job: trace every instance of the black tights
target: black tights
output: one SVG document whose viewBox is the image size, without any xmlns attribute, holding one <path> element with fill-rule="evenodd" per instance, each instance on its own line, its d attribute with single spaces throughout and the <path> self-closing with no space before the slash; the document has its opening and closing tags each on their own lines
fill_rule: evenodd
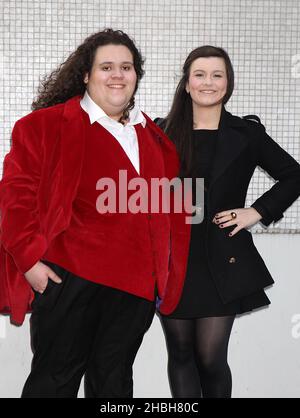
<svg viewBox="0 0 300 418">
<path fill-rule="evenodd" d="M 230 398 L 232 385 L 231 372 L 227 362 L 227 353 L 228 343 L 233 323 L 235 316 L 214 317 L 190 319 L 176 319 L 160 316 L 166 339 L 168 352 L 168 370 L 171 390 L 174 398 L 202 397 L 205 398 Z"/>
</svg>

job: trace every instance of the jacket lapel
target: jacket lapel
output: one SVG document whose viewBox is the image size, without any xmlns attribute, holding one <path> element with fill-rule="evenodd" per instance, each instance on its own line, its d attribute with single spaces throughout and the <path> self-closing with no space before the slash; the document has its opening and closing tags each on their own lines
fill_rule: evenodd
<svg viewBox="0 0 300 418">
<path fill-rule="evenodd" d="M 234 116 L 227 112 L 223 106 L 219 127 L 219 133 L 217 141 L 215 158 L 213 164 L 211 176 L 210 187 L 212 187 L 213 183 L 223 174 L 228 167 L 238 156 L 247 145 L 248 141 L 247 137 L 243 133 L 241 128 L 246 127 L 246 123 L 240 118 Z"/>
<path fill-rule="evenodd" d="M 83 117 L 80 106 L 80 96 L 76 96 L 65 103 L 61 127 L 61 154 L 63 193 L 63 204 L 67 221 L 69 221 L 71 216 L 72 203 L 75 197 L 80 178 L 85 146 L 85 133 Z"/>
<path fill-rule="evenodd" d="M 180 163 L 179 162 L 179 157 L 174 144 L 159 126 L 154 123 L 147 115 L 143 113 L 145 117 L 147 122 L 147 126 L 151 132 L 151 135 L 159 142 L 162 153 L 163 158 L 165 162 L 165 176 L 170 179 L 174 177 L 178 176 Z"/>
</svg>

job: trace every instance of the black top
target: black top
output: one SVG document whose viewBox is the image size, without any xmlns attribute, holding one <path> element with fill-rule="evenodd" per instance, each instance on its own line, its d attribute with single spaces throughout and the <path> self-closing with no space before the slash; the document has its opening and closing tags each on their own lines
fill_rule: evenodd
<svg viewBox="0 0 300 418">
<path fill-rule="evenodd" d="M 217 140 L 218 136 L 218 130 L 199 129 L 193 131 L 193 165 L 194 169 L 195 177 L 203 177 L 205 180 L 205 188 L 207 189 L 209 185 L 210 179 L 210 174 L 215 153 Z"/>
<path fill-rule="evenodd" d="M 218 130 L 199 129 L 199 130 L 193 130 L 193 178 L 204 178 L 204 200 L 205 216 L 206 214 L 206 196 L 210 181 L 210 176 L 215 153 L 218 135 Z M 195 183 L 193 183 L 193 201 L 195 204 Z"/>
</svg>

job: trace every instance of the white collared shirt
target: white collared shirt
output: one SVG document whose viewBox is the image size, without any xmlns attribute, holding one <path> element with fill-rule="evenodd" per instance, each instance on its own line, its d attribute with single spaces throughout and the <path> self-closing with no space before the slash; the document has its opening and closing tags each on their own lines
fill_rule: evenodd
<svg viewBox="0 0 300 418">
<path fill-rule="evenodd" d="M 97 122 L 113 135 L 122 147 L 128 157 L 138 173 L 140 173 L 139 148 L 137 136 L 134 125 L 141 123 L 144 128 L 146 124 L 146 120 L 139 108 L 136 105 L 129 113 L 129 121 L 125 126 L 110 117 L 94 102 L 86 91 L 80 102 L 80 104 L 83 110 L 88 113 L 91 125 L 92 123 Z"/>
</svg>

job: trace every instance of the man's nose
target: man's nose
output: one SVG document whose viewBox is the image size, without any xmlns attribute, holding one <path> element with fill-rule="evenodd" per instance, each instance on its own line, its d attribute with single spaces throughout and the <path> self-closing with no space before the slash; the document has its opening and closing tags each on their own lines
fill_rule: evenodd
<svg viewBox="0 0 300 418">
<path fill-rule="evenodd" d="M 121 69 L 119 68 L 115 68 L 112 73 L 112 77 L 117 78 L 123 78 L 124 76 L 124 75 Z"/>
</svg>

